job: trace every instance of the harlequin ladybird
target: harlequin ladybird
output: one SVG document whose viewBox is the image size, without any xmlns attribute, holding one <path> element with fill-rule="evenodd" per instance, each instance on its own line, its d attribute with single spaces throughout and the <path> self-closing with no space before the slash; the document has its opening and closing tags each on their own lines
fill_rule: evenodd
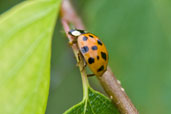
<svg viewBox="0 0 171 114">
<path fill-rule="evenodd" d="M 83 30 L 80 30 L 74 29 L 69 31 L 69 34 L 76 38 L 76 40 L 75 40 L 80 51 L 83 56 L 85 61 L 88 65 L 91 71 L 97 76 L 102 76 L 105 71 L 107 70 L 108 60 L 108 53 L 106 48 L 102 41 L 96 36 L 94 34 L 87 32 Z"/>
</svg>

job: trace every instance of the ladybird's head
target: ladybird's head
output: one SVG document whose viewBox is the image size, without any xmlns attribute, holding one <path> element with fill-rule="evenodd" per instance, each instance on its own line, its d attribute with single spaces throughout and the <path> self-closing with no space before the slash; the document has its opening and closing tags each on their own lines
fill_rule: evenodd
<svg viewBox="0 0 171 114">
<path fill-rule="evenodd" d="M 82 34 L 88 33 L 84 30 L 72 29 L 68 32 L 68 33 L 73 36 L 76 37 L 80 36 Z"/>
</svg>

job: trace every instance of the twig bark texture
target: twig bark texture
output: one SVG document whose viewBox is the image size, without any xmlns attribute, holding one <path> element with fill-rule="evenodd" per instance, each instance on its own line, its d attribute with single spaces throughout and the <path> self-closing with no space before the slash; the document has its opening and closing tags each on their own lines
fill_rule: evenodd
<svg viewBox="0 0 171 114">
<path fill-rule="evenodd" d="M 124 90 L 121 86 L 119 82 L 114 75 L 111 70 L 109 66 L 108 67 L 108 68 L 106 72 L 105 72 L 103 76 L 99 77 L 98 78 L 101 84 L 106 92 L 112 100 L 115 105 L 116 105 L 119 110 L 121 114 L 138 114 L 138 112 L 137 110 L 129 98 Z M 70 3 L 70 1 L 68 0 L 63 0 L 61 10 L 61 19 L 63 27 L 69 40 L 71 41 L 73 40 L 71 36 L 68 33 L 68 32 L 70 29 L 69 24 L 75 25 L 74 26 L 75 28 L 84 30 L 85 28 L 79 16 L 78 16 Z M 78 48 L 74 45 L 73 44 L 72 48 L 75 54 L 75 56 L 78 52 Z M 80 68 L 82 67 L 81 65 Z"/>
</svg>

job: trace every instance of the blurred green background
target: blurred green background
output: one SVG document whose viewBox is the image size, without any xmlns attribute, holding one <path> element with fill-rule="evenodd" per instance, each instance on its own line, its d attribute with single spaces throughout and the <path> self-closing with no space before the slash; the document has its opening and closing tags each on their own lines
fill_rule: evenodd
<svg viewBox="0 0 171 114">
<path fill-rule="evenodd" d="M 112 0 L 71 0 L 85 24 L 88 31 L 90 31 L 100 37 L 107 46 L 109 53 L 109 64 L 117 77 L 121 82 L 127 93 L 141 114 L 171 114 L 171 41 L 171 0 L 126 0 L 122 1 Z M 51 84 L 46 114 L 61 114 L 67 109 L 81 101 L 82 97 L 82 85 L 79 71 L 75 65 L 76 63 L 74 56 L 71 49 L 68 45 L 68 41 L 64 34 L 59 20 L 57 20 L 57 26 L 56 26 L 52 43 L 51 79 Z M 0 14 L 8 10 L 9 8 L 22 1 L 23 0 L 0 0 Z M 95 77 L 90 79 L 91 86 L 96 89 L 103 92 L 98 82 Z"/>
</svg>

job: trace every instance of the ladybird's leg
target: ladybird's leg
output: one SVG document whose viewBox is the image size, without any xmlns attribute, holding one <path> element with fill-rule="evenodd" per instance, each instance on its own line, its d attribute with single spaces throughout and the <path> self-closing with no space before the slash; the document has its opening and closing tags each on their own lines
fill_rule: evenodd
<svg viewBox="0 0 171 114">
<path fill-rule="evenodd" d="M 78 52 L 77 57 L 78 57 L 78 61 L 76 65 L 77 66 L 79 66 L 81 59 L 81 54 L 82 53 Z"/>
<path fill-rule="evenodd" d="M 87 64 L 85 59 L 82 54 L 81 55 L 83 59 L 83 65 L 84 63 L 82 70 L 82 71 L 86 68 Z"/>
<path fill-rule="evenodd" d="M 75 40 L 69 41 L 69 45 L 72 46 L 72 45 L 77 43 L 77 38 L 73 39 Z"/>
<path fill-rule="evenodd" d="M 83 63 L 84 61 L 83 65 L 84 63 L 82 70 L 80 71 L 82 71 L 86 68 L 87 64 L 83 56 L 82 56 L 84 60 Z"/>
<path fill-rule="evenodd" d="M 91 77 L 96 75 L 95 74 L 87 74 L 87 77 Z"/>
<path fill-rule="evenodd" d="M 84 70 L 87 65 L 87 64 L 81 52 L 79 50 L 78 57 L 78 61 L 76 65 L 76 66 L 80 66 L 79 65 L 81 61 L 82 58 L 83 61 L 83 66 L 81 70 L 81 72 Z"/>
<path fill-rule="evenodd" d="M 83 68 L 80 70 L 83 71 L 87 65 L 86 61 L 85 61 L 84 57 L 80 51 L 79 50 L 79 55 L 78 56 L 80 60 L 79 61 L 82 59 L 83 61 Z"/>
<path fill-rule="evenodd" d="M 87 65 L 87 64 L 84 58 L 84 69 Z"/>
</svg>

